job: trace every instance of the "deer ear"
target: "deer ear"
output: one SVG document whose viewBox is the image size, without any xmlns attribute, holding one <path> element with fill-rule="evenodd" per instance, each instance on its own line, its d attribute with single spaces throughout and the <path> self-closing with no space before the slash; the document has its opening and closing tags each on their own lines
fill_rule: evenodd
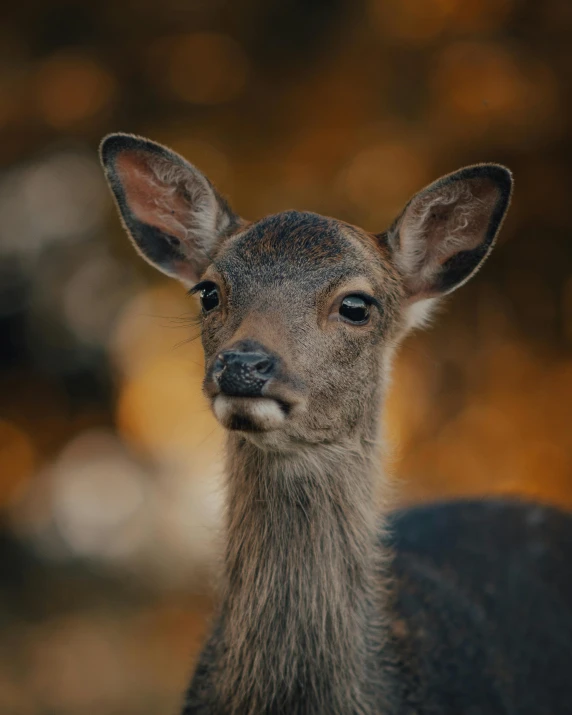
<svg viewBox="0 0 572 715">
<path fill-rule="evenodd" d="M 102 164 L 124 225 L 138 252 L 149 262 L 160 270 L 189 284 L 196 283 L 210 262 L 209 256 L 220 238 L 232 232 L 241 223 L 206 177 L 179 155 L 157 143 L 127 134 L 111 134 L 104 139 L 100 148 Z"/>
<path fill-rule="evenodd" d="M 491 251 L 509 204 L 512 190 L 512 174 L 505 167 L 494 164 L 482 164 L 465 168 L 442 178 L 427 187 L 412 198 L 387 234 L 387 240 L 395 262 L 403 278 L 409 298 L 413 301 L 444 295 L 458 288 L 477 272 Z"/>
</svg>

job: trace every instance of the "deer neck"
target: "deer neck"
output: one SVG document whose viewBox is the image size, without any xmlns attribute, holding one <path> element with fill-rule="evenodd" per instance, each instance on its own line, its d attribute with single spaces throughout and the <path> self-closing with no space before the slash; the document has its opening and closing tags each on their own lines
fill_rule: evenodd
<svg viewBox="0 0 572 715">
<path fill-rule="evenodd" d="M 375 507 L 375 475 L 380 473 L 379 455 L 368 439 L 342 445 L 311 446 L 294 454 L 264 452 L 242 438 L 230 436 L 228 450 L 228 487 L 227 542 L 225 557 L 226 583 L 221 616 L 223 651 L 219 660 L 219 692 L 225 704 L 224 711 L 248 714 L 272 712 L 362 714 L 371 713 L 372 683 L 377 682 L 372 644 L 379 650 L 383 627 L 382 581 L 383 561 L 379 552 L 379 522 Z M 379 693 L 374 694 L 379 708 Z"/>
</svg>

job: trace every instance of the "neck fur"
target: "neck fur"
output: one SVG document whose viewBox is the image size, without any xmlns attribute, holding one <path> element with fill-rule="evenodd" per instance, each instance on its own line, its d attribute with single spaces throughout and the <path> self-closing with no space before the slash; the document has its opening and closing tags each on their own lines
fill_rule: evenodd
<svg viewBox="0 0 572 715">
<path fill-rule="evenodd" d="M 266 452 L 231 434 L 228 449 L 228 490 L 227 541 L 225 557 L 226 582 L 221 615 L 221 647 L 216 687 L 222 712 L 250 715 L 268 713 L 365 715 L 373 711 L 372 698 L 380 708 L 380 692 L 374 693 L 372 683 L 378 682 L 373 647 L 379 652 L 383 638 L 383 565 L 379 550 L 379 524 L 375 507 L 375 476 L 380 468 L 376 447 L 357 444 L 315 446 L 290 454 Z"/>
</svg>

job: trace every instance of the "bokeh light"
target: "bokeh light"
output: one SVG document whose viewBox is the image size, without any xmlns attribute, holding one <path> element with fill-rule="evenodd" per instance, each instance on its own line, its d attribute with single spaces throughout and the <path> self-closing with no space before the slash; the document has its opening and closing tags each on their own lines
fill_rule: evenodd
<svg viewBox="0 0 572 715">
<path fill-rule="evenodd" d="M 30 437 L 15 425 L 8 422 L 0 420 L 0 506 L 6 506 L 27 483 L 33 474 L 36 466 L 37 458 L 36 451 Z"/>
<path fill-rule="evenodd" d="M 249 67 L 247 59 L 240 45 L 232 38 L 223 34 L 208 32 L 186 34 L 160 38 L 150 50 L 151 73 L 162 88 L 169 89 L 175 98 L 186 102 L 209 105 L 225 103 L 237 97 L 243 90 L 247 82 Z"/>
<path fill-rule="evenodd" d="M 442 35 L 448 32 L 466 33 L 494 32 L 510 17 L 513 4 L 511 0 L 440 0 L 370 0 L 370 8 L 372 17 L 381 32 L 392 42 L 421 46 L 436 40 Z"/>
<path fill-rule="evenodd" d="M 37 76 L 37 99 L 38 111 L 47 123 L 56 129 L 68 129 L 97 115 L 108 109 L 115 98 L 116 84 L 113 76 L 101 65 L 95 59 L 85 56 L 64 53 L 51 57 L 41 64 Z"/>
<path fill-rule="evenodd" d="M 47 154 L 36 161 L 7 172 L 0 180 L 0 211 L 3 220 L 0 229 L 0 254 L 37 255 L 39 251 L 54 242 L 68 241 L 87 236 L 101 227 L 107 202 L 107 197 L 98 164 L 93 154 L 85 151 L 65 150 Z"/>
<path fill-rule="evenodd" d="M 413 140 L 397 139 L 393 141 L 383 141 L 365 148 L 352 158 L 351 164 L 343 171 L 340 179 L 342 187 L 350 201 L 368 215 L 368 225 L 373 229 L 376 224 L 381 228 L 386 228 L 399 213 L 402 207 L 418 187 L 428 183 L 430 176 L 428 162 L 422 147 Z M 379 202 L 382 195 L 384 202 Z"/>
<path fill-rule="evenodd" d="M 549 67 L 533 59 L 520 57 L 505 45 L 468 42 L 450 44 L 439 56 L 433 79 L 435 110 L 448 125 L 457 125 L 457 131 L 466 135 L 495 131 L 507 140 L 520 141 L 536 138 L 557 128 L 558 98 L 558 86 Z"/>
</svg>

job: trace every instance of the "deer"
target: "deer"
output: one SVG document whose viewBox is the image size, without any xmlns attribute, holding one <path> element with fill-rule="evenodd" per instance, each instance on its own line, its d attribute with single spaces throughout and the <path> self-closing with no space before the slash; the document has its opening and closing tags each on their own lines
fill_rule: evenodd
<svg viewBox="0 0 572 715">
<path fill-rule="evenodd" d="M 388 230 L 375 234 L 340 220 L 305 211 L 288 210 L 253 221 L 240 218 L 205 175 L 175 152 L 151 140 L 119 132 L 105 137 L 99 149 L 104 171 L 126 232 L 142 257 L 165 274 L 179 280 L 198 299 L 205 361 L 204 394 L 226 434 L 226 464 L 223 574 L 219 607 L 184 700 L 183 715 L 350 715 L 571 713 L 572 705 L 572 519 L 557 508 L 508 497 L 461 498 L 402 509 L 385 508 L 376 497 L 378 486 L 384 490 L 382 411 L 397 345 L 416 327 L 424 327 L 438 302 L 474 276 L 491 252 L 511 199 L 513 180 L 510 170 L 494 162 L 472 165 L 444 176 L 413 196 Z"/>
</svg>

